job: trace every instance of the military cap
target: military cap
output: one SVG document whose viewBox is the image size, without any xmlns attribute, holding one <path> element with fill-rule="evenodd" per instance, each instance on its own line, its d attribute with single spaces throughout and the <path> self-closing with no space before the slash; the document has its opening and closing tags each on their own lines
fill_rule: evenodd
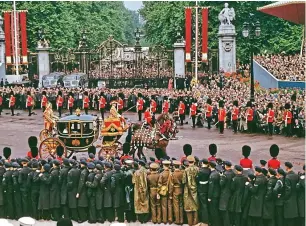
<svg viewBox="0 0 306 226">
<path fill-rule="evenodd" d="M 51 168 L 52 167 L 48 164 L 45 164 L 43 167 L 46 172 L 49 172 Z"/>
<path fill-rule="evenodd" d="M 41 158 L 40 163 L 42 166 L 46 164 L 48 162 L 46 160 L 42 159 Z"/>
<path fill-rule="evenodd" d="M 87 168 L 90 169 L 94 169 L 95 168 L 95 164 L 91 162 L 87 164 Z"/>
<path fill-rule="evenodd" d="M 63 163 L 65 166 L 69 166 L 70 162 L 68 158 L 64 158 L 63 161 Z"/>
<path fill-rule="evenodd" d="M 9 162 L 5 162 L 4 166 L 5 164 L 5 168 L 9 168 L 12 167 L 11 163 Z"/>
<path fill-rule="evenodd" d="M 220 158 L 216 158 L 216 163 L 220 165 L 221 164 L 223 163 L 223 160 Z"/>
<path fill-rule="evenodd" d="M 54 158 L 50 157 L 48 159 L 48 163 L 50 163 L 53 159 Z"/>
<path fill-rule="evenodd" d="M 171 161 L 167 160 L 162 161 L 162 164 L 165 165 L 170 165 L 171 163 Z"/>
<path fill-rule="evenodd" d="M 96 156 L 92 153 L 90 153 L 89 156 L 89 158 L 94 159 L 95 157 Z"/>
<path fill-rule="evenodd" d="M 229 161 L 224 161 L 224 165 L 231 167 L 232 165 L 233 164 Z"/>
<path fill-rule="evenodd" d="M 291 162 L 285 162 L 285 166 L 291 169 L 292 167 L 293 169 L 293 166 Z"/>
<path fill-rule="evenodd" d="M 117 171 L 121 170 L 121 166 L 119 164 L 115 164 L 114 167 L 115 170 Z"/>
<path fill-rule="evenodd" d="M 96 164 L 95 167 L 96 169 L 101 170 L 103 169 L 102 165 L 100 164 Z"/>
<path fill-rule="evenodd" d="M 243 170 L 242 166 L 238 165 L 234 165 L 236 166 L 234 167 L 236 171 L 242 172 Z"/>
<path fill-rule="evenodd" d="M 52 162 L 54 165 L 59 166 L 60 164 L 61 163 L 57 160 L 55 158 Z"/>
<path fill-rule="evenodd" d="M 159 167 L 160 166 L 156 163 L 154 162 L 150 164 L 150 168 L 153 169 L 158 169 Z"/>
<path fill-rule="evenodd" d="M 286 173 L 282 168 L 278 168 L 277 171 L 280 175 L 285 176 L 286 174 Z"/>
<path fill-rule="evenodd" d="M 262 168 L 258 166 L 255 166 L 255 171 L 261 173 L 262 173 Z"/>
<path fill-rule="evenodd" d="M 156 159 L 153 157 L 151 157 L 149 158 L 151 162 L 155 162 Z"/>
<path fill-rule="evenodd" d="M 277 157 L 279 153 L 279 149 L 278 145 L 274 144 L 272 144 L 270 148 L 270 153 L 271 157 L 275 158 L 276 157 Z"/>
<path fill-rule="evenodd" d="M 187 158 L 187 161 L 190 162 L 195 162 L 195 160 L 194 156 L 189 155 Z"/>
<path fill-rule="evenodd" d="M 174 160 L 173 162 L 173 166 L 174 165 L 178 166 L 181 165 L 181 162 L 177 160 Z"/>
<path fill-rule="evenodd" d="M 99 156 L 99 160 L 102 161 L 104 160 L 104 157 L 103 156 Z"/>
<path fill-rule="evenodd" d="M 199 162 L 199 158 L 196 156 L 194 156 L 196 162 Z"/>
<path fill-rule="evenodd" d="M 216 162 L 214 161 L 210 161 L 212 162 L 209 162 L 210 167 L 215 168 L 216 166 Z"/>
<path fill-rule="evenodd" d="M 205 158 L 201 160 L 200 163 L 202 163 L 206 165 L 209 163 L 208 159 Z"/>
<path fill-rule="evenodd" d="M 112 168 L 112 164 L 109 162 L 105 162 L 104 164 L 106 168 Z"/>
<path fill-rule="evenodd" d="M 115 159 L 114 162 L 114 164 L 121 165 L 121 161 L 117 159 Z"/>
<path fill-rule="evenodd" d="M 128 165 L 131 165 L 134 161 L 130 159 L 126 159 L 124 162 Z"/>
<path fill-rule="evenodd" d="M 260 160 L 260 164 L 264 166 L 265 166 L 267 162 L 264 160 Z"/>
<path fill-rule="evenodd" d="M 21 163 L 24 162 L 28 162 L 30 161 L 26 158 L 22 158 L 20 161 Z"/>
<path fill-rule="evenodd" d="M 12 165 L 13 168 L 19 168 L 20 166 L 17 162 L 13 162 Z"/>
<path fill-rule="evenodd" d="M 38 168 L 39 164 L 37 161 L 33 161 L 35 162 L 32 162 L 32 168 Z"/>
<path fill-rule="evenodd" d="M 252 173 L 251 173 L 249 174 L 248 175 L 248 179 L 249 177 L 252 181 L 253 180 L 257 177 Z"/>
<path fill-rule="evenodd" d="M 138 158 L 134 158 L 134 162 L 138 162 L 140 160 Z"/>
<path fill-rule="evenodd" d="M 134 162 L 134 168 L 138 168 L 139 166 L 140 165 L 136 162 Z"/>
<path fill-rule="evenodd" d="M 142 160 L 140 160 L 138 161 L 139 165 L 144 166 L 147 164 Z"/>
<path fill-rule="evenodd" d="M 269 168 L 268 171 L 270 174 L 275 176 L 276 174 L 276 170 L 272 168 Z"/>
</svg>

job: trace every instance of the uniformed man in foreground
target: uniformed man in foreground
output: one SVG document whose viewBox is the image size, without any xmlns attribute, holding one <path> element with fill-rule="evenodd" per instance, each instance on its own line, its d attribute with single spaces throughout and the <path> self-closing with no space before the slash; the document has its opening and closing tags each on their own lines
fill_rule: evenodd
<svg viewBox="0 0 306 226">
<path fill-rule="evenodd" d="M 180 161 L 174 160 L 173 162 L 174 170 L 172 174 L 171 186 L 173 187 L 172 192 L 173 207 L 174 219 L 174 223 L 178 225 L 182 225 L 183 223 L 183 185 L 182 181 L 183 177 L 183 170 L 180 169 L 181 163 Z"/>
</svg>

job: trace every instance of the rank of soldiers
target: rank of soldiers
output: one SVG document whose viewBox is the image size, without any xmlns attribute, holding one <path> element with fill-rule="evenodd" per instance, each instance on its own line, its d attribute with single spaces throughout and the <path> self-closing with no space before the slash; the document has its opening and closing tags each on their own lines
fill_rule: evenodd
<svg viewBox="0 0 306 226">
<path fill-rule="evenodd" d="M 297 174 L 293 170 L 293 165 L 289 162 L 285 162 L 283 170 L 278 159 L 279 149 L 277 145 L 272 145 L 270 149 L 271 159 L 267 162 L 261 159 L 260 166 L 253 167 L 253 162 L 249 157 L 252 149 L 246 145 L 242 147 L 242 158 L 239 165 L 233 166 L 230 161 L 223 161 L 217 157 L 217 147 L 214 143 L 209 145 L 210 158 L 200 159 L 192 154 L 192 145 L 184 144 L 183 150 L 185 155 L 180 161 L 166 156 L 162 158 L 136 159 L 129 156 L 130 146 L 127 142 L 123 146 L 123 156 L 119 158 L 95 158 L 96 151 L 94 147 L 88 149 L 89 158 L 72 159 L 62 158 L 63 150 L 59 145 L 56 151 L 58 157 L 54 159 L 43 160 L 38 158 L 37 141 L 36 137 L 30 137 L 28 141 L 30 149 L 27 158 L 11 159 L 11 148 L 5 147 L 3 151 L 3 157 L 0 163 L 0 218 L 17 219 L 23 216 L 30 216 L 36 219 L 55 220 L 62 218 L 69 218 L 77 222 L 102 223 L 106 221 L 133 222 L 138 221 L 143 224 L 149 221 L 153 223 L 169 223 L 195 225 L 200 223 L 204 225 L 221 226 L 273 225 L 277 226 L 290 225 L 305 225 L 305 165 L 302 173 Z"/>
</svg>

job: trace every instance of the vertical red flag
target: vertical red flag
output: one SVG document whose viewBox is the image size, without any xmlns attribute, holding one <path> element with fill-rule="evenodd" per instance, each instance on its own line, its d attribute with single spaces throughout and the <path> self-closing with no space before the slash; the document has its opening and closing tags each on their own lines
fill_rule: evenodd
<svg viewBox="0 0 306 226">
<path fill-rule="evenodd" d="M 10 64 L 12 63 L 11 58 L 12 54 L 11 49 L 12 51 L 11 40 L 11 31 L 10 33 L 11 25 L 11 12 L 4 12 L 4 24 L 5 42 L 5 50 L 6 60 L 6 64 Z"/>
<path fill-rule="evenodd" d="M 208 58 L 208 8 L 203 8 L 202 11 L 202 62 L 207 62 Z"/>
<path fill-rule="evenodd" d="M 192 9 L 190 8 L 186 8 L 185 11 L 185 46 L 186 62 L 191 62 L 191 33 L 192 19 L 191 17 L 192 13 Z"/>
<path fill-rule="evenodd" d="M 20 14 L 20 21 L 21 39 L 21 50 L 22 62 L 23 64 L 27 64 L 28 63 L 27 58 L 27 38 L 26 21 L 26 11 L 21 11 Z"/>
</svg>

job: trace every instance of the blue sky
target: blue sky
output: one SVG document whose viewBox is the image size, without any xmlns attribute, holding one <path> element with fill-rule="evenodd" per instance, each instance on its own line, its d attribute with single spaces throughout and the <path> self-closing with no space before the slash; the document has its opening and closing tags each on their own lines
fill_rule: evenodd
<svg viewBox="0 0 306 226">
<path fill-rule="evenodd" d="M 139 10 L 142 6 L 142 1 L 124 1 L 124 3 L 125 7 L 131 10 L 135 10 L 135 11 Z"/>
</svg>

